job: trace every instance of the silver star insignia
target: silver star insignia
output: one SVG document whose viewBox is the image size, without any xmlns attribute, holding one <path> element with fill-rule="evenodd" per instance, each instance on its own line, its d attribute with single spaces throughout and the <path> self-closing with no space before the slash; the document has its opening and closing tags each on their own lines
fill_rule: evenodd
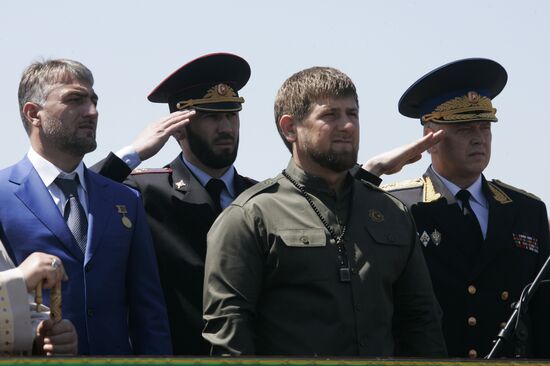
<svg viewBox="0 0 550 366">
<path fill-rule="evenodd" d="M 178 190 L 179 190 L 186 186 L 186 183 L 182 180 L 181 180 L 177 182 L 176 181 L 175 185 Z"/>
</svg>

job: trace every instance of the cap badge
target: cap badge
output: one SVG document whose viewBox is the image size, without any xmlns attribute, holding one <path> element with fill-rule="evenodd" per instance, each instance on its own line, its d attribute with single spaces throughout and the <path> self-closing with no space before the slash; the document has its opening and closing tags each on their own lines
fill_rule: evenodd
<svg viewBox="0 0 550 366">
<path fill-rule="evenodd" d="M 468 101 L 473 104 L 477 104 L 479 102 L 480 98 L 479 94 L 477 92 L 473 91 L 470 91 L 467 93 Z"/>
<path fill-rule="evenodd" d="M 229 87 L 227 85 L 222 83 L 223 84 L 219 84 L 216 86 L 218 94 L 222 96 L 225 96 L 227 92 Z"/>
<path fill-rule="evenodd" d="M 370 209 L 368 212 L 368 215 L 371 220 L 372 221 L 378 223 L 379 223 L 384 221 L 384 215 L 378 210 L 374 209 Z"/>
</svg>

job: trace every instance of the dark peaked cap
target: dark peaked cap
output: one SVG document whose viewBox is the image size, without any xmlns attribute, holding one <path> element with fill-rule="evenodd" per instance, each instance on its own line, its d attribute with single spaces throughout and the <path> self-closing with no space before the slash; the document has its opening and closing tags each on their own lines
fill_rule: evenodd
<svg viewBox="0 0 550 366">
<path fill-rule="evenodd" d="M 207 111 L 237 111 L 241 110 L 244 99 L 238 96 L 238 92 L 248 81 L 251 73 L 249 64 L 241 57 L 227 53 L 215 53 L 202 56 L 184 65 L 174 72 L 158 85 L 148 96 L 148 101 L 159 103 L 168 103 L 171 112 L 181 109 L 190 108 Z"/>
<path fill-rule="evenodd" d="M 415 82 L 402 96 L 398 105 L 399 111 L 402 115 L 413 118 L 419 118 L 436 110 L 437 107 L 458 97 L 467 96 L 469 92 L 474 92 L 490 100 L 497 96 L 503 89 L 507 81 L 507 74 L 504 68 L 498 63 L 492 60 L 481 58 L 470 58 L 451 62 L 428 73 Z M 455 122 L 461 122 L 459 117 Z"/>
</svg>

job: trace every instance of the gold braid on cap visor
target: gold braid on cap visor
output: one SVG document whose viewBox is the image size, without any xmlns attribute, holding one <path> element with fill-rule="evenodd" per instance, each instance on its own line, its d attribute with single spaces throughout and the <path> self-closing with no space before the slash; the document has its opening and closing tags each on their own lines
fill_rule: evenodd
<svg viewBox="0 0 550 366">
<path fill-rule="evenodd" d="M 426 114 L 421 117 L 422 123 L 430 122 L 443 123 L 455 123 L 477 121 L 483 120 L 496 122 L 498 120 L 496 117 L 496 109 L 492 107 L 492 104 L 490 99 L 486 97 L 477 95 L 477 93 L 472 95 L 468 95 L 457 97 L 439 105 L 435 109 L 432 113 Z"/>
<path fill-rule="evenodd" d="M 208 90 L 206 94 L 203 98 L 199 99 L 190 99 L 183 101 L 181 101 L 176 104 L 176 108 L 180 110 L 195 106 L 199 106 L 204 104 L 223 103 L 231 102 L 240 104 L 244 103 L 244 98 L 238 96 L 230 86 L 226 84 L 217 84 Z M 243 108 L 240 105 L 239 107 L 235 108 L 222 109 L 225 111 L 239 111 Z M 199 108 L 203 110 L 215 111 L 219 111 L 221 109 L 217 109 Z"/>
</svg>

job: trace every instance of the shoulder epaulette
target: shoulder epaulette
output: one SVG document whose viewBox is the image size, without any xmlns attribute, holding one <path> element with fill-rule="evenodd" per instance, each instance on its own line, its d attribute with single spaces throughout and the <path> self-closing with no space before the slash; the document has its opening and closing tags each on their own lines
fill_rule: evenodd
<svg viewBox="0 0 550 366">
<path fill-rule="evenodd" d="M 496 194 L 494 190 L 498 190 L 508 198 L 509 202 L 513 202 L 512 201 L 499 187 L 505 188 L 532 198 L 541 201 L 541 199 L 537 196 L 533 194 L 520 189 L 502 182 L 502 181 L 494 179 L 492 182 L 488 182 L 489 187 L 493 193 L 494 194 Z M 498 200 L 497 196 L 494 198 Z"/>
<path fill-rule="evenodd" d="M 397 182 L 381 185 L 381 187 L 383 190 L 391 192 L 392 191 L 406 189 L 418 188 L 423 186 L 424 182 L 420 177 L 416 179 L 405 180 L 403 181 Z"/>
<path fill-rule="evenodd" d="M 272 186 L 278 184 L 276 178 L 271 178 L 257 183 L 243 192 L 234 200 L 232 204 L 236 205 L 241 206 L 253 197 Z"/>
<path fill-rule="evenodd" d="M 172 173 L 173 170 L 170 168 L 136 168 L 138 169 L 134 169 L 131 173 L 131 175 L 151 174 L 161 174 Z"/>
</svg>

